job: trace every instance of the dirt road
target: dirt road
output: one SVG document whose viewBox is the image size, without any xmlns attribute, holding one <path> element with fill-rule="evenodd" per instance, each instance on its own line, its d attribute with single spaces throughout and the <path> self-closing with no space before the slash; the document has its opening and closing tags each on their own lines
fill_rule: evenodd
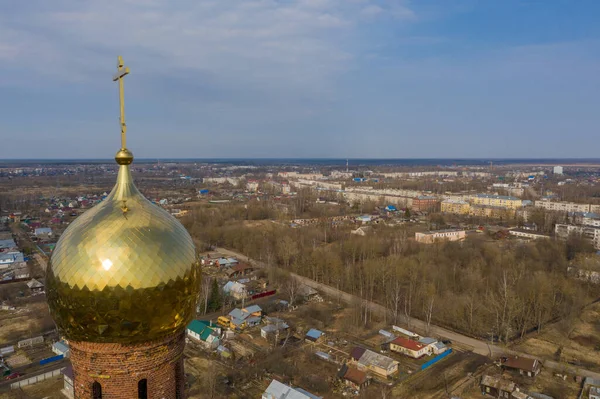
<svg viewBox="0 0 600 399">
<path fill-rule="evenodd" d="M 509 354 L 532 358 L 537 357 L 524 353 L 520 353 L 498 345 L 491 345 L 485 341 L 466 336 L 439 326 L 431 325 L 429 330 L 431 335 L 450 340 L 455 343 L 471 348 L 475 353 L 492 358 L 496 358 L 503 354 Z M 373 302 L 363 300 L 351 294 L 338 290 L 335 288 L 296 274 L 290 273 L 291 276 L 303 284 L 320 291 L 326 295 L 333 298 L 337 298 L 349 304 L 361 302 L 367 306 L 375 313 L 382 315 L 390 311 L 381 305 Z M 600 373 L 590 371 L 566 364 L 537 358 L 542 362 L 545 367 L 565 373 L 600 379 Z M 217 248 L 217 251 L 225 255 L 235 257 L 241 260 L 262 268 L 267 267 L 264 263 L 253 260 L 242 254 L 223 248 Z M 426 322 L 411 317 L 405 324 L 411 328 L 414 328 L 422 331 L 426 331 Z"/>
</svg>

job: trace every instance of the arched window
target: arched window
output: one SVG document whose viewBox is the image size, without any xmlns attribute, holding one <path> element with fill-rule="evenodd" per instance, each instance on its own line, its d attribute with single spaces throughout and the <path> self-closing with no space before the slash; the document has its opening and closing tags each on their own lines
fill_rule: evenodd
<svg viewBox="0 0 600 399">
<path fill-rule="evenodd" d="M 99 382 L 95 381 L 92 386 L 92 395 L 93 393 L 92 399 L 102 399 L 102 388 Z"/>
<path fill-rule="evenodd" d="M 148 399 L 147 394 L 147 379 L 143 379 L 138 382 L 138 399 Z"/>
</svg>

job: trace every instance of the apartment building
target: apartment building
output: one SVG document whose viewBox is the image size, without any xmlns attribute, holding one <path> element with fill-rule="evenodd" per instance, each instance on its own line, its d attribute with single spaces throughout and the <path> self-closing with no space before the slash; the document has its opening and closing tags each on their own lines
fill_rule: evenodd
<svg viewBox="0 0 600 399">
<path fill-rule="evenodd" d="M 441 212 L 444 213 L 464 215 L 468 214 L 470 209 L 470 205 L 467 201 L 451 199 L 447 199 L 441 202 Z"/>
<path fill-rule="evenodd" d="M 534 206 L 540 208 L 552 211 L 575 212 L 583 212 L 585 213 L 590 212 L 590 204 L 581 204 L 572 202 L 552 201 L 542 200 L 540 201 L 535 201 Z"/>
<path fill-rule="evenodd" d="M 472 198 L 473 204 L 477 205 L 492 206 L 505 208 L 510 209 L 516 209 L 522 207 L 523 204 L 521 199 L 511 196 L 506 196 L 486 194 L 478 194 Z"/>
<path fill-rule="evenodd" d="M 600 227 L 592 226 L 577 225 L 561 224 L 555 224 L 555 233 L 558 238 L 565 239 L 571 234 L 579 234 L 583 237 L 592 242 L 596 249 L 600 249 Z"/>
<path fill-rule="evenodd" d="M 415 211 L 429 211 L 431 212 L 439 210 L 439 204 L 440 202 L 438 198 L 434 196 L 429 196 L 421 195 L 416 197 L 412 201 L 412 209 Z"/>
<path fill-rule="evenodd" d="M 511 208 L 501 207 L 503 206 L 477 205 L 471 205 L 468 214 L 472 216 L 501 219 L 505 219 L 514 218 L 516 210 Z"/>
</svg>

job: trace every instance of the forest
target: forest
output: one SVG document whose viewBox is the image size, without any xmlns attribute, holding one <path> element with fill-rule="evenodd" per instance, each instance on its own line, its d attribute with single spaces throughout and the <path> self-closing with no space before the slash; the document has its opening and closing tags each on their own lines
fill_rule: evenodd
<svg viewBox="0 0 600 399">
<path fill-rule="evenodd" d="M 567 336 L 581 308 L 599 297 L 597 288 L 569 277 L 567 269 L 571 260 L 593 252 L 593 248 L 580 238 L 574 236 L 565 242 L 550 240 L 527 242 L 508 240 L 496 240 L 484 233 L 470 235 L 464 242 L 446 242 L 429 245 L 418 244 L 412 238 L 415 231 L 406 226 L 374 226 L 371 234 L 360 236 L 350 234 L 351 226 L 333 228 L 327 224 L 295 229 L 269 221 L 248 223 L 249 219 L 260 220 L 270 214 L 264 203 L 245 206 L 232 204 L 224 206 L 199 206 L 183 222 L 203 249 L 220 246 L 237 250 L 252 258 L 310 278 L 386 306 L 390 310 L 388 322 L 402 321 L 405 316 L 416 317 L 432 324 L 441 325 L 480 338 L 508 341 L 536 329 L 541 331 L 548 322 L 560 321 L 562 332 Z M 360 323 L 368 324 L 372 317 L 365 305 L 361 312 Z"/>
</svg>

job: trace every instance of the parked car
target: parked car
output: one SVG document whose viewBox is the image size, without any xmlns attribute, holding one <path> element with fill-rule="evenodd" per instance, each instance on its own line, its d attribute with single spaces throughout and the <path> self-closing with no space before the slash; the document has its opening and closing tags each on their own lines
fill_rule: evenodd
<svg viewBox="0 0 600 399">
<path fill-rule="evenodd" d="M 4 379 L 9 380 L 15 379 L 21 376 L 22 376 L 22 374 L 17 372 L 16 372 L 14 373 L 13 373 L 9 375 Z"/>
</svg>

